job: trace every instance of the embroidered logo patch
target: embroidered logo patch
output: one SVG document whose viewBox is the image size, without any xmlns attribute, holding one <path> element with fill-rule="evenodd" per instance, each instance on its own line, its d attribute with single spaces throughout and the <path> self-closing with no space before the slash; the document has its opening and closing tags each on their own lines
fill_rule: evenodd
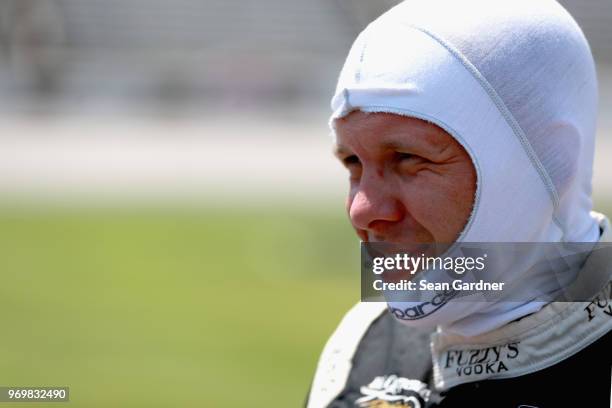
<svg viewBox="0 0 612 408">
<path fill-rule="evenodd" d="M 408 379 L 394 375 L 376 377 L 371 383 L 366 386 L 362 386 L 360 390 L 363 396 L 355 401 L 357 406 L 365 408 L 403 407 L 416 408 L 424 408 L 425 404 L 429 399 L 431 393 L 426 384 L 420 381 Z"/>
<path fill-rule="evenodd" d="M 496 374 L 504 371 L 508 371 L 508 362 L 518 357 L 520 352 L 519 346 L 519 342 L 514 342 L 501 345 L 482 348 L 462 350 L 447 350 L 446 355 L 444 369 L 455 369 L 457 376 L 467 376 L 485 374 Z"/>
<path fill-rule="evenodd" d="M 604 288 L 584 309 L 587 314 L 589 323 L 592 320 L 600 313 L 606 314 L 607 316 L 612 317 L 612 303 L 609 302 L 612 297 L 612 281 L 610 281 Z"/>
<path fill-rule="evenodd" d="M 424 318 L 435 312 L 448 303 L 459 292 L 452 290 L 448 291 L 440 292 L 429 301 L 420 303 L 420 304 L 403 309 L 392 307 L 389 308 L 390 312 L 394 315 L 395 318 L 402 320 L 416 320 Z"/>
</svg>

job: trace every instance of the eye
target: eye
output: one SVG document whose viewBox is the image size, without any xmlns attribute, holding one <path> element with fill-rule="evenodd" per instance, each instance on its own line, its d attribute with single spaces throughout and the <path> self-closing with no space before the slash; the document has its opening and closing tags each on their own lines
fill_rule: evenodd
<svg viewBox="0 0 612 408">
<path fill-rule="evenodd" d="M 346 167 L 350 167 L 354 165 L 358 165 L 361 163 L 360 162 L 359 158 L 355 155 L 352 155 L 342 159 L 342 161 Z"/>
<path fill-rule="evenodd" d="M 413 154 L 401 152 L 397 152 L 397 157 L 398 161 L 400 161 L 414 158 L 415 157 Z"/>
<path fill-rule="evenodd" d="M 349 173 L 349 178 L 352 183 L 357 181 L 361 178 L 362 166 L 360 159 L 355 155 L 351 155 L 341 159 L 342 162 Z"/>
<path fill-rule="evenodd" d="M 427 163 L 427 160 L 420 156 L 414 154 L 402 152 L 395 152 L 395 161 L 397 170 L 401 173 L 410 174 L 414 174 L 421 169 L 423 164 Z"/>
</svg>

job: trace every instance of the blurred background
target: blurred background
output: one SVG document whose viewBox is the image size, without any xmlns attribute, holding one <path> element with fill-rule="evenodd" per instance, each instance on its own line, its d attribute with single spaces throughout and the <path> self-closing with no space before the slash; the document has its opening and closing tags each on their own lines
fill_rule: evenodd
<svg viewBox="0 0 612 408">
<path fill-rule="evenodd" d="M 321 347 L 345 311 L 358 300 L 358 244 L 344 215 L 345 173 L 332 157 L 326 122 L 329 102 L 342 62 L 355 36 L 368 22 L 399 1 L 341 0 L 174 0 L 0 0 L 0 311 L 2 326 L 0 345 L 0 386 L 70 386 L 72 407 L 180 407 L 299 406 L 306 396 Z M 594 192 L 596 209 L 610 213 L 612 206 L 612 4 L 609 0 L 563 0 L 588 36 L 597 61 L 601 95 Z"/>
</svg>

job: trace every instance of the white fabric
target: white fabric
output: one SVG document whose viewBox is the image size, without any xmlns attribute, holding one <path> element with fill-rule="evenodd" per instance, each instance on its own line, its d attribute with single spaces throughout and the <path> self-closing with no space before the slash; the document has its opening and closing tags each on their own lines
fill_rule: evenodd
<svg viewBox="0 0 612 408">
<path fill-rule="evenodd" d="M 599 235 L 597 223 L 591 215 L 591 183 L 597 96 L 597 85 L 592 56 L 582 32 L 568 13 L 554 0 L 445 1 L 441 0 L 409 0 L 400 4 L 369 25 L 357 38 L 345 62 L 332 103 L 333 112 L 330 123 L 354 110 L 393 113 L 420 118 L 437 124 L 458 140 L 470 154 L 477 172 L 477 190 L 473 212 L 458 241 L 467 242 L 596 242 Z M 463 335 L 474 335 L 494 329 L 543 307 L 543 302 L 450 302 L 423 319 L 403 322 L 410 325 L 433 326 L 440 324 Z M 509 257 L 503 280 L 522 291 L 531 283 L 526 266 Z M 409 307 L 407 303 L 389 304 L 393 307 Z"/>
<path fill-rule="evenodd" d="M 607 264 L 608 268 L 605 272 L 596 268 L 608 259 L 587 259 L 579 278 L 590 285 L 598 281 L 598 292 L 588 302 L 552 302 L 534 314 L 495 330 L 474 337 L 462 337 L 442 329 L 433 334 L 431 344 L 434 372 L 434 384 L 438 390 L 446 390 L 459 384 L 489 379 L 512 378 L 538 371 L 551 366 L 577 353 L 605 335 L 612 329 L 612 304 L 610 300 L 612 293 L 612 265 Z M 600 224 L 603 230 L 600 242 L 612 242 L 612 231 L 608 220 L 599 214 Z M 607 251 L 601 257 L 608 257 Z"/>
<path fill-rule="evenodd" d="M 371 325 L 385 310 L 384 303 L 358 303 L 347 313 L 326 344 L 320 357 L 309 395 L 307 408 L 327 407 L 344 388 L 352 368 L 352 359 L 361 340 Z"/>
</svg>

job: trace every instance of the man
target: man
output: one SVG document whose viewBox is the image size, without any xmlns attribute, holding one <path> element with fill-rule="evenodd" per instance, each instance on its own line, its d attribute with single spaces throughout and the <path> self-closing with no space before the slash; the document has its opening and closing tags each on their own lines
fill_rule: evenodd
<svg viewBox="0 0 612 408">
<path fill-rule="evenodd" d="M 568 13 L 554 0 L 477 1 L 407 0 L 371 23 L 356 39 L 344 65 L 332 103 L 331 125 L 334 132 L 337 156 L 350 172 L 350 186 L 347 209 L 352 225 L 363 242 L 387 242 L 404 246 L 455 242 L 602 243 L 612 240 L 608 218 L 592 212 L 591 185 L 597 101 L 597 84 L 592 55 L 580 29 Z M 386 303 L 359 303 L 345 316 L 321 355 L 307 403 L 308 407 L 547 407 L 570 406 L 609 407 L 610 397 L 612 307 L 610 301 L 612 262 L 586 254 L 578 273 L 560 272 L 536 275 L 526 262 L 507 253 L 500 273 L 511 289 L 507 298 L 483 302 L 460 302 L 455 299 L 420 304 L 418 316 L 409 312 L 415 303 L 391 300 Z M 545 301 L 520 295 L 536 286 L 557 294 L 565 282 L 592 282 L 603 273 L 606 278 L 589 297 L 580 302 Z"/>
</svg>

